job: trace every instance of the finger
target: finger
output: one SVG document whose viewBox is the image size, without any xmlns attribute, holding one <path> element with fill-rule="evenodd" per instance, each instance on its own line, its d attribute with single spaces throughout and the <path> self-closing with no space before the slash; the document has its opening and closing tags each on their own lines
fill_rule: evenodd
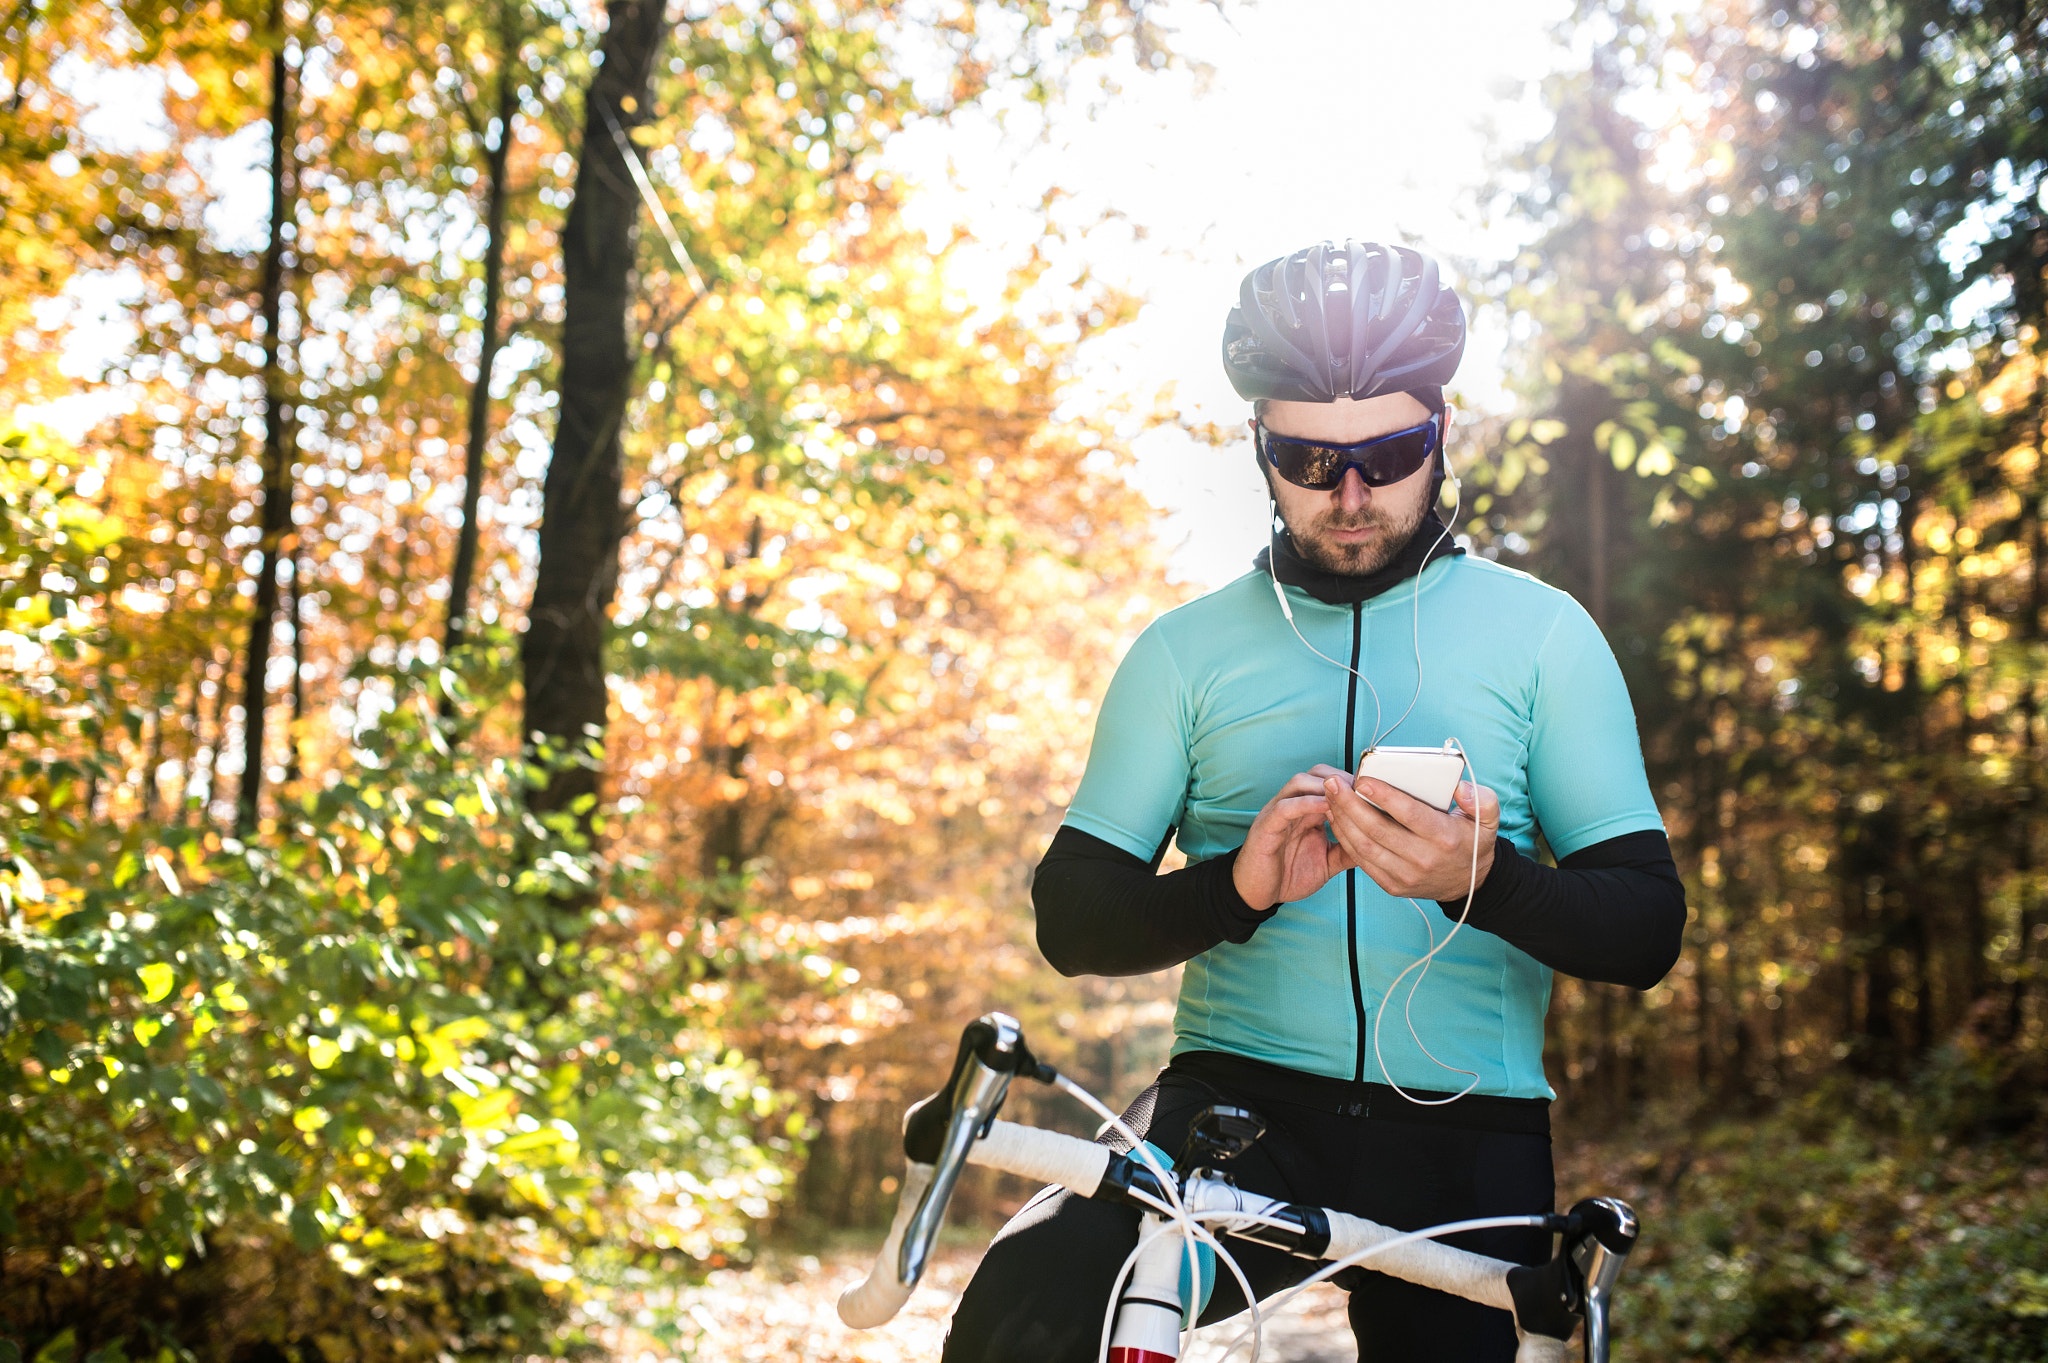
<svg viewBox="0 0 2048 1363">
<path fill-rule="evenodd" d="M 1322 781 L 1303 773 L 1291 778 L 1267 803 L 1256 817 L 1255 823 L 1264 822 L 1276 816 L 1284 817 L 1283 813 L 1293 801 L 1304 799 L 1321 801 L 1326 798 Z"/>
<path fill-rule="evenodd" d="M 1365 840 L 1371 836 L 1373 827 L 1367 816 L 1372 813 L 1371 807 L 1344 788 L 1340 782 L 1333 778 L 1326 782 L 1326 804 L 1329 810 L 1328 818 L 1333 830 L 1339 836 Z"/>
<path fill-rule="evenodd" d="M 1355 785 L 1358 792 L 1385 813 L 1406 828 L 1418 830 L 1428 827 L 1427 815 L 1441 815 L 1443 811 L 1434 809 L 1387 782 L 1368 777 L 1361 777 Z"/>
<path fill-rule="evenodd" d="M 1318 763 L 1310 768 L 1309 774 L 1321 779 L 1336 778 L 1343 778 L 1348 785 L 1350 778 L 1350 773 L 1326 763 Z"/>
<path fill-rule="evenodd" d="M 1304 824 L 1320 824 L 1329 817 L 1329 801 L 1325 795 L 1319 792 L 1287 798 L 1279 801 L 1270 807 L 1277 821 L 1290 832 Z"/>
<path fill-rule="evenodd" d="M 1400 887 L 1415 883 L 1420 870 L 1411 847 L 1390 845 L 1389 839 L 1399 839 L 1404 843 L 1413 842 L 1412 837 L 1391 820 L 1371 809 L 1361 800 L 1345 799 L 1334 802 L 1330 824 L 1332 831 L 1351 863 L 1371 876 L 1377 885 L 1391 893 L 1404 893 Z M 1369 821 L 1376 821 L 1374 832 L 1369 829 Z"/>
<path fill-rule="evenodd" d="M 1358 869 L 1366 875 L 1381 889 L 1392 896 L 1407 897 L 1418 882 L 1415 868 L 1377 844 L 1369 844 L 1358 861 Z"/>
<path fill-rule="evenodd" d="M 1428 856 L 1428 839 L 1403 824 L 1365 798 L 1343 798 L 1340 794 L 1329 797 L 1332 827 L 1340 823 L 1357 838 L 1375 843 L 1409 862 L 1419 862 Z M 1410 799 L 1409 805 L 1426 813 L 1426 807 Z M 1379 782 L 1369 782 L 1374 785 L 1385 785 Z"/>
<path fill-rule="evenodd" d="M 1500 821 L 1500 803 L 1496 793 L 1485 787 L 1475 787 L 1471 781 L 1460 782 L 1456 792 L 1456 813 L 1463 817 L 1476 819 L 1483 828 L 1497 829 Z"/>
<path fill-rule="evenodd" d="M 1324 777 L 1313 773 L 1305 772 L 1291 776 L 1269 802 L 1269 806 L 1274 803 L 1295 796 L 1312 794 L 1319 795 L 1323 793 Z"/>
<path fill-rule="evenodd" d="M 1469 818 L 1475 808 L 1501 808 L 1501 798 L 1483 786 L 1473 786 L 1473 782 L 1458 782 L 1458 793 L 1454 798 L 1459 809 Z"/>
<path fill-rule="evenodd" d="M 1258 816 L 1247 836 L 1247 841 L 1273 845 L 1285 844 L 1297 838 L 1305 828 L 1318 828 L 1328 819 L 1328 799 L 1318 790 L 1314 793 L 1274 799 Z"/>
</svg>

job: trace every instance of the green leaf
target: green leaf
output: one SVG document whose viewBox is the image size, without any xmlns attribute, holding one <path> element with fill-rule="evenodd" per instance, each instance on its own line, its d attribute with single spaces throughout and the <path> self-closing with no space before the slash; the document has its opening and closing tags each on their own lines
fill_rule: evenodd
<svg viewBox="0 0 2048 1363">
<path fill-rule="evenodd" d="M 1635 435 L 1627 429 L 1617 428 L 1611 434 L 1608 446 L 1609 456 L 1616 470 L 1626 470 L 1634 463 L 1637 451 L 1637 441 Z"/>
<path fill-rule="evenodd" d="M 187 1083 L 194 1097 L 207 1106 L 217 1111 L 227 1107 L 228 1099 L 225 1089 L 212 1077 L 204 1073 L 192 1072 L 187 1075 Z"/>
<path fill-rule="evenodd" d="M 175 972 L 169 964 L 157 962 L 141 966 L 136 972 L 144 987 L 146 1001 L 154 1003 L 160 1001 L 169 995 L 175 984 Z"/>
<path fill-rule="evenodd" d="M 68 1327 L 47 1342 L 35 1357 L 34 1363 L 72 1363 L 77 1354 L 77 1344 L 74 1330 Z"/>
<path fill-rule="evenodd" d="M 487 1090 L 474 1099 L 458 1094 L 451 1099 L 459 1114 L 462 1127 L 468 1130 L 483 1130 L 507 1125 L 517 1095 L 510 1088 Z"/>
<path fill-rule="evenodd" d="M 37 1060 L 48 1070 L 57 1070 L 65 1067 L 69 1060 L 69 1050 L 54 1030 L 42 1029 L 36 1032 L 31 1043 L 31 1049 Z"/>
<path fill-rule="evenodd" d="M 309 1253 L 319 1249 L 324 1239 L 323 1230 L 311 1206 L 302 1202 L 294 1206 L 290 1215 L 289 1223 L 293 1241 L 298 1248 Z"/>
</svg>

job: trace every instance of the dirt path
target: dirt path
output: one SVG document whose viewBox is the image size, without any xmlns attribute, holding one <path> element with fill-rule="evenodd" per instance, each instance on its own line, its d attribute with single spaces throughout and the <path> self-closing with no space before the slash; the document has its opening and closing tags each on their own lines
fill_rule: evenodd
<svg viewBox="0 0 2048 1363">
<path fill-rule="evenodd" d="M 706 1284 L 674 1294 L 649 1293 L 627 1309 L 609 1341 L 616 1363 L 787 1363 L 937 1363 L 947 1318 L 979 1258 L 979 1251 L 949 1246 L 940 1250 L 919 1289 L 897 1319 L 878 1331 L 854 1332 L 840 1324 L 833 1309 L 839 1292 L 863 1275 L 871 1252 L 850 1248 L 819 1256 L 770 1256 L 749 1269 L 715 1272 Z M 1352 1363 L 1356 1352 L 1345 1323 L 1343 1294 L 1318 1286 L 1269 1326 L 1260 1363 Z M 1215 1360 L 1236 1329 L 1221 1327 L 1209 1330 L 1188 1363 Z"/>
</svg>

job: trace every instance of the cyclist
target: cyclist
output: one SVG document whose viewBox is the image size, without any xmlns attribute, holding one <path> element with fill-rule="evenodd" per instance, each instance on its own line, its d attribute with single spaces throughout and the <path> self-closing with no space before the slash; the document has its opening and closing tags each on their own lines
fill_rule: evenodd
<svg viewBox="0 0 2048 1363">
<path fill-rule="evenodd" d="M 1223 358 L 1237 393 L 1253 402 L 1254 447 L 1281 527 L 1245 577 L 1153 621 L 1120 664 L 1102 705 L 1085 776 L 1033 882 L 1041 950 L 1063 974 L 1129 975 L 1185 964 L 1170 1063 L 1126 1118 L 1156 1146 L 1175 1152 L 1195 1111 L 1221 1100 L 1257 1110 L 1269 1132 L 1225 1170 L 1254 1192 L 1343 1209 L 1405 1230 L 1483 1215 L 1550 1212 L 1554 1193 L 1542 1041 L 1552 971 L 1649 989 L 1676 961 L 1685 914 L 1683 889 L 1645 775 L 1629 697 L 1600 629 L 1567 594 L 1458 548 L 1435 509 L 1445 475 L 1443 391 L 1465 348 L 1465 314 L 1433 262 L 1411 249 L 1350 241 L 1309 247 L 1250 272 L 1224 328 Z M 944 1354 L 951 1362 L 1093 1360 L 1113 1278 L 1136 1239 L 1136 1213 L 1047 1189 L 1002 1230 L 955 1311 Z M 1516 1343 L 1507 1314 L 1358 1268 L 1342 1278 L 1362 1360 L 1510 1360 Z M 1430 747 L 1454 737 L 1473 764 L 1448 813 L 1350 771 L 1361 748 L 1387 741 Z M 1262 1298 L 1309 1273 L 1308 1262 L 1236 1241 L 1232 1250 Z M 1544 1234 L 1501 1230 L 1452 1241 L 1502 1259 L 1542 1262 Z M 1468 911 L 1470 916 L 1411 997 L 1394 981 L 1451 928 L 1420 914 L 1411 899 L 1452 920 Z M 1246 1305 L 1226 1275 L 1201 1316 L 1220 1320 Z M 1156 867 L 1176 836 L 1190 864 L 1162 877 Z M 1534 859 L 1539 830 L 1558 864 Z"/>
</svg>

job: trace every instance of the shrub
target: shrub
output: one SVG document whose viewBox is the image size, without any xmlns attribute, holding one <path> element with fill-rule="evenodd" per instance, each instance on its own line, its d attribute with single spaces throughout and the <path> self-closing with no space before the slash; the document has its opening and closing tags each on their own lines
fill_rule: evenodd
<svg viewBox="0 0 2048 1363">
<path fill-rule="evenodd" d="M 1682 1172 L 1643 1197 L 1647 1231 L 1641 1256 L 1625 1278 L 1618 1333 L 1625 1357 L 1719 1360 L 1826 1358 L 1935 1363 L 1939 1360 L 2038 1360 L 2048 1350 L 2048 1170 L 2041 1166 L 2039 1128 L 1986 1135 L 1982 1114 L 2009 1106 L 1984 1099 L 1993 1087 L 1949 1071 L 1982 1067 L 1954 1052 L 1936 1058 L 1912 1087 L 1840 1083 L 1791 1102 L 1754 1123 L 1727 1122 L 1671 1139 Z"/>
<path fill-rule="evenodd" d="M 686 1267 L 726 1251 L 779 1191 L 794 1125 L 755 1071 L 726 1049 L 691 999 L 705 966 L 597 895 L 603 867 L 578 844 L 572 816 L 546 827 L 522 811 L 527 767 L 474 756 L 441 714 L 455 680 L 425 671 L 389 677 L 395 708 L 358 737 L 341 776 L 285 809 L 274 830 L 247 844 L 184 824 L 96 824 L 90 810 L 92 726 L 113 723 L 79 675 L 105 645 L 86 617 L 30 595 L 84 580 L 62 490 L 16 460 L 6 466 L 4 547 L 34 578 L 3 582 L 15 639 L 38 663 L 0 679 L 0 731 L 11 760 L 0 781 L 0 1313 L 27 1358 L 263 1357 L 262 1344 L 302 1359 L 502 1358 L 577 1350 L 584 1287 L 629 1265 Z"/>
</svg>

